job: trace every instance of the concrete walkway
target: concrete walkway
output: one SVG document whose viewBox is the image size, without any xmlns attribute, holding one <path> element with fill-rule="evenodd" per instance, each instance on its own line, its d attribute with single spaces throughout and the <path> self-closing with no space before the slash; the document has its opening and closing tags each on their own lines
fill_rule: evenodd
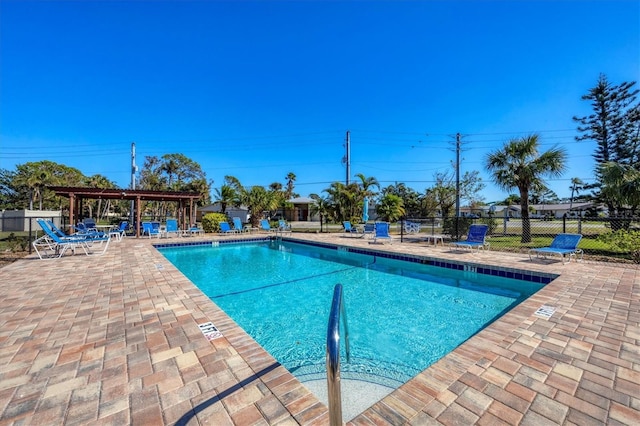
<svg viewBox="0 0 640 426">
<path fill-rule="evenodd" d="M 0 425 L 14 424 L 53 425 L 99 424 L 328 425 L 328 409 L 153 248 L 158 239 L 126 239 L 112 243 L 104 257 L 68 256 L 58 260 L 23 259 L 0 269 Z M 493 252 L 472 254 L 415 241 L 382 245 L 337 234 L 296 234 L 292 237 L 465 262 L 560 274 L 559 278 L 410 381 L 348 423 L 353 425 L 496 424 L 544 425 L 549 424 L 640 424 L 640 276 L 637 266 L 594 263 L 529 262 L 528 257 Z M 212 321 L 224 337 L 207 340 L 197 325 Z M 543 304 L 556 309 L 549 318 L 535 313 Z M 207 241 L 229 237 L 206 236 Z M 195 237 L 170 241 L 195 241 Z"/>
</svg>

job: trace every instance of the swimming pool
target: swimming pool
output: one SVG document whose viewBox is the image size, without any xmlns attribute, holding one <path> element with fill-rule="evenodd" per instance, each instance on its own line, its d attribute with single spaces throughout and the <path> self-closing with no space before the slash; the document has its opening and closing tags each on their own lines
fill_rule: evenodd
<svg viewBox="0 0 640 426">
<path fill-rule="evenodd" d="M 284 366 L 303 382 L 326 377 L 325 362 L 326 329 L 334 285 L 340 282 L 343 286 L 350 335 L 351 361 L 341 365 L 342 377 L 369 381 L 396 388 L 445 355 L 488 324 L 544 286 L 544 282 L 524 281 L 482 273 L 475 269 L 465 271 L 422 264 L 418 258 L 389 259 L 374 252 L 270 240 L 252 243 L 160 248 L 160 252 Z"/>
</svg>

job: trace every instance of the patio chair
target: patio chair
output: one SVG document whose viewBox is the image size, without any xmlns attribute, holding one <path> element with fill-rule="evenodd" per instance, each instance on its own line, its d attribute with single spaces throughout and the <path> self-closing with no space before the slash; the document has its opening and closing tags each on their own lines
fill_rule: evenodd
<svg viewBox="0 0 640 426">
<path fill-rule="evenodd" d="M 190 227 L 183 232 L 183 235 L 187 236 L 204 235 L 205 231 L 196 224 L 192 224 Z"/>
<path fill-rule="evenodd" d="M 92 218 L 85 218 L 82 223 L 83 223 L 87 230 L 92 231 L 90 230 L 97 231 L 97 225 L 94 219 Z"/>
<path fill-rule="evenodd" d="M 403 225 L 403 232 L 406 234 L 420 233 L 421 227 L 420 223 L 417 222 L 405 221 Z"/>
<path fill-rule="evenodd" d="M 470 226 L 466 239 L 461 241 L 453 242 L 452 241 L 451 245 L 456 248 L 465 248 L 470 250 L 475 249 L 479 252 L 480 249 L 489 249 L 489 243 L 485 241 L 488 230 L 488 225 L 484 224 L 474 224 Z"/>
<path fill-rule="evenodd" d="M 232 218 L 233 224 L 233 228 L 236 232 L 240 233 L 244 232 L 248 232 L 248 229 L 245 229 L 243 226 L 241 219 L 238 217 L 234 217 Z"/>
<path fill-rule="evenodd" d="M 82 248 L 86 255 L 99 254 L 104 254 L 108 247 L 110 239 L 108 235 L 103 237 L 92 236 L 88 235 L 79 235 L 75 234 L 70 236 L 60 236 L 61 230 L 54 231 L 45 220 L 40 218 L 36 220 L 44 232 L 44 235 L 33 241 L 32 245 L 37 254 L 40 259 L 59 258 L 63 256 L 70 248 L 74 254 L 77 247 Z M 105 243 L 102 252 L 98 253 L 91 252 L 91 246 L 98 243 Z"/>
<path fill-rule="evenodd" d="M 278 230 L 271 227 L 269 222 L 267 219 L 264 219 L 260 220 L 260 229 L 269 233 L 274 232 L 274 233 Z"/>
<path fill-rule="evenodd" d="M 159 227 L 159 226 L 155 227 L 152 222 L 142 222 L 142 236 L 146 235 L 150 238 L 154 236 L 160 238 L 161 234 Z"/>
<path fill-rule="evenodd" d="M 98 231 L 95 225 L 88 225 L 83 222 L 79 222 L 76 226 L 73 227 L 75 231 L 75 235 L 80 235 L 97 237 L 102 238 L 106 236 L 105 232 Z"/>
<path fill-rule="evenodd" d="M 578 248 L 577 247 L 582 237 L 582 234 L 574 234 L 562 233 L 557 235 L 556 235 L 549 247 L 533 248 L 529 250 L 529 254 L 530 260 L 533 260 L 532 256 L 535 252 L 537 258 L 541 257 L 545 259 L 549 255 L 560 255 L 562 259 L 563 265 L 567 256 L 570 263 L 572 257 L 574 257 L 577 262 L 579 254 L 581 262 L 583 255 L 583 250 Z"/>
<path fill-rule="evenodd" d="M 126 231 L 128 230 L 128 221 L 121 221 L 118 227 L 113 229 L 109 231 L 109 235 L 111 238 L 115 238 L 119 241 L 121 241 L 123 237 L 127 236 L 126 235 Z"/>
<path fill-rule="evenodd" d="M 283 233 L 288 232 L 286 233 L 290 233 L 292 232 L 290 224 L 287 223 L 284 219 L 280 219 L 278 222 L 278 231 Z"/>
<path fill-rule="evenodd" d="M 220 229 L 219 233 L 222 234 L 230 234 L 238 232 L 236 230 L 231 228 L 228 222 L 221 222 L 219 223 Z"/>
<path fill-rule="evenodd" d="M 363 237 L 367 237 L 368 236 L 373 237 L 375 234 L 375 224 L 373 223 L 365 223 L 364 225 L 362 238 Z"/>
<path fill-rule="evenodd" d="M 357 228 L 358 227 L 353 226 L 350 221 L 344 221 L 343 224 L 346 234 L 347 233 L 351 236 L 360 234 Z"/>
<path fill-rule="evenodd" d="M 374 227 L 375 227 L 374 240 L 374 244 L 378 239 L 383 240 L 387 240 L 391 242 L 392 242 L 392 238 L 389 234 L 389 223 L 385 222 L 375 222 Z"/>
<path fill-rule="evenodd" d="M 178 223 L 176 219 L 167 219 L 166 224 L 166 234 L 169 238 L 169 234 L 173 234 L 177 237 L 178 236 L 180 236 L 179 228 L 178 227 Z"/>
</svg>

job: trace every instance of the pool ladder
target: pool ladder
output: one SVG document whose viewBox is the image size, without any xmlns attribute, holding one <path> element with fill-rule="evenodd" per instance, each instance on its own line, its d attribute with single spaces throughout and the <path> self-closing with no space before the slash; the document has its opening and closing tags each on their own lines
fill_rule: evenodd
<svg viewBox="0 0 640 426">
<path fill-rule="evenodd" d="M 350 360 L 349 337 L 345 306 L 343 300 L 342 284 L 336 284 L 334 291 L 330 314 L 328 323 L 326 360 L 328 400 L 330 420 L 330 426 L 339 426 L 343 424 L 342 419 L 341 391 L 340 384 L 340 318 L 342 314 L 343 325 L 345 334 L 345 343 L 347 362 Z"/>
</svg>

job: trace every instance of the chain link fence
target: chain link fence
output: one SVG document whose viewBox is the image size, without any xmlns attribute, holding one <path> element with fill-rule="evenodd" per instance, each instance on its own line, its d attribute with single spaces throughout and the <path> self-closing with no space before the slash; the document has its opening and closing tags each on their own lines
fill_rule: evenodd
<svg viewBox="0 0 640 426">
<path fill-rule="evenodd" d="M 562 233 L 581 234 L 583 237 L 578 247 L 582 249 L 585 255 L 595 259 L 609 261 L 632 261 L 634 253 L 632 249 L 624 250 L 606 241 L 604 236 L 618 230 L 640 231 L 640 218 L 635 217 L 613 218 L 588 218 L 576 217 L 559 219 L 550 217 L 529 219 L 530 237 L 528 242 L 523 242 L 523 222 L 522 218 L 498 217 L 470 218 L 466 217 L 456 218 L 405 218 L 394 225 L 394 232 L 400 236 L 401 240 L 409 242 L 434 241 L 433 236 L 442 237 L 445 243 L 464 239 L 471 224 L 478 223 L 489 225 L 487 240 L 491 250 L 518 253 L 527 253 L 530 249 L 548 246 L 556 235 Z"/>
</svg>

